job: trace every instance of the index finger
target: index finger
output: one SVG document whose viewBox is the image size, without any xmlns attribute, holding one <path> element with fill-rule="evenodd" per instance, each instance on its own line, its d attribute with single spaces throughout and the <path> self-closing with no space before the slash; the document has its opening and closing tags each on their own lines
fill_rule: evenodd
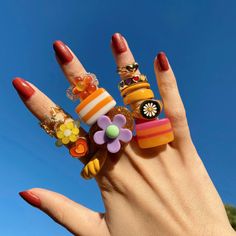
<svg viewBox="0 0 236 236">
<path fill-rule="evenodd" d="M 62 110 L 58 110 L 59 108 L 56 104 L 36 87 L 32 84 L 25 80 L 21 78 L 15 78 L 12 83 L 25 105 L 32 114 L 43 124 L 47 126 L 48 125 L 52 125 L 49 123 L 45 123 L 46 120 L 53 121 L 51 120 L 55 118 L 55 113 L 54 115 L 53 112 L 54 110 L 56 112 L 58 116 L 56 117 L 57 121 L 59 121 L 74 122 L 74 120 L 66 113 Z M 83 128 L 82 127 L 78 127 L 79 131 L 78 131 L 74 133 L 79 133 L 79 137 L 85 138 L 87 142 L 86 134 L 87 135 Z M 80 158 L 80 160 L 84 163 L 88 162 L 87 161 L 87 155 L 85 156 Z M 64 145 L 68 148 L 72 148 L 69 142 L 68 145 Z M 54 127 L 49 127 L 49 128 L 48 132 L 50 129 L 54 129 Z M 78 137 L 78 134 L 75 136 Z M 72 139 L 71 137 L 71 141 L 73 141 Z M 54 136 L 56 136 L 55 133 Z M 74 128 L 76 127 L 71 127 Z"/>
</svg>

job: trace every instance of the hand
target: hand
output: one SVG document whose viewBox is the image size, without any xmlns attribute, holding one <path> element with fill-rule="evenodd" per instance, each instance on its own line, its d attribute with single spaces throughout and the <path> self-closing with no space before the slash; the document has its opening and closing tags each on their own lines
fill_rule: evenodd
<svg viewBox="0 0 236 236">
<path fill-rule="evenodd" d="M 21 193 L 22 197 L 31 204 L 39 208 L 75 235 L 88 236 L 99 235 L 126 236 L 139 235 L 143 236 L 158 235 L 179 235 L 218 236 L 235 234 L 229 223 L 223 204 L 192 142 L 183 104 L 179 93 L 174 75 L 164 53 L 159 53 L 154 62 L 154 68 L 160 93 L 164 106 L 166 116 L 170 119 L 176 139 L 170 144 L 150 149 L 139 149 L 134 138 L 119 155 L 112 155 L 106 161 L 96 180 L 100 188 L 106 211 L 104 214 L 95 212 L 57 193 L 42 189 L 32 189 Z M 20 79 L 15 79 L 13 83 L 28 109 L 41 121 L 44 117 L 55 104 L 32 84 Z M 54 46 L 58 61 L 67 79 L 71 83 L 75 77 L 85 72 L 84 67 L 72 52 L 61 42 L 56 42 Z M 126 41 L 119 33 L 112 36 L 111 46 L 117 66 L 124 66 L 135 61 Z"/>
</svg>

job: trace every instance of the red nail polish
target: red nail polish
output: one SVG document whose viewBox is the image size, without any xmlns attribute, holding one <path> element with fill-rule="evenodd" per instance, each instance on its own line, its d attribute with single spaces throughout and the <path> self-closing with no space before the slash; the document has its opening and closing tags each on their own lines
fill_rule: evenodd
<svg viewBox="0 0 236 236">
<path fill-rule="evenodd" d="M 29 191 L 22 191 L 24 192 L 20 192 L 19 195 L 27 202 L 31 205 L 35 207 L 40 208 L 41 206 L 41 202 L 38 196 L 37 196 L 31 192 Z"/>
<path fill-rule="evenodd" d="M 157 57 L 157 61 L 158 69 L 161 71 L 167 71 L 169 69 L 169 65 L 165 54 L 164 52 L 159 52 L 161 53 L 158 53 Z"/>
<path fill-rule="evenodd" d="M 112 37 L 112 44 L 114 48 L 115 52 L 119 54 L 125 52 L 127 49 L 126 45 L 121 34 L 117 33 L 115 33 Z"/>
<path fill-rule="evenodd" d="M 28 82 L 21 78 L 15 78 L 12 82 L 12 83 L 14 87 L 17 91 L 21 98 L 26 101 L 27 100 L 35 93 L 35 90 L 31 87 L 29 83 Z"/>
<path fill-rule="evenodd" d="M 62 64 L 67 64 L 72 61 L 73 57 L 73 56 L 70 51 L 62 41 L 55 41 L 53 45 L 53 47 L 55 51 L 56 55 L 61 63 Z"/>
</svg>

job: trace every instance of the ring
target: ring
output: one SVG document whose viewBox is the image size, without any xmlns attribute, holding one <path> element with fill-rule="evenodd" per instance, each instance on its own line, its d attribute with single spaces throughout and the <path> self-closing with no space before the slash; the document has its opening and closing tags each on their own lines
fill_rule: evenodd
<svg viewBox="0 0 236 236">
<path fill-rule="evenodd" d="M 147 82 L 147 79 L 145 75 L 141 74 L 139 75 L 135 75 L 132 77 L 124 79 L 120 81 L 118 87 L 120 91 L 121 92 L 127 88 L 135 84 Z"/>
<path fill-rule="evenodd" d="M 160 100 L 156 100 L 152 99 L 153 100 L 146 100 L 139 103 L 135 105 L 137 106 L 132 109 L 133 110 L 132 114 L 134 118 L 139 119 L 144 119 L 149 120 L 157 118 L 161 112 L 163 106 L 161 101 Z"/>
<path fill-rule="evenodd" d="M 39 124 L 45 131 L 48 134 L 52 137 L 56 135 L 55 131 L 57 126 L 60 124 L 66 123 L 65 122 L 65 120 L 70 119 L 72 119 L 70 115 L 63 110 L 62 108 L 57 105 L 58 106 L 52 107 L 50 109 L 50 116 L 45 116 L 44 120 L 39 123 Z"/>
<path fill-rule="evenodd" d="M 169 118 L 165 118 L 160 120 L 155 120 L 138 124 L 136 124 L 136 134 L 137 140 L 139 147 L 144 149 L 146 148 L 150 148 L 155 147 L 166 144 L 173 141 L 174 139 L 173 131 L 171 125 Z"/>
<path fill-rule="evenodd" d="M 88 149 L 88 145 L 86 137 L 82 136 L 80 136 L 80 122 L 76 120 L 73 120 L 71 116 L 64 111 L 61 107 L 57 106 L 55 107 L 51 107 L 50 112 L 50 116 L 46 116 L 44 120 L 40 123 L 40 125 L 46 132 L 48 134 L 51 136 L 56 138 L 57 140 L 55 144 L 59 147 L 64 146 L 68 147 L 70 153 L 72 157 L 78 158 L 83 157 L 88 154 L 89 150 Z"/>
<path fill-rule="evenodd" d="M 95 74 L 91 73 L 85 73 L 75 78 L 74 81 L 73 85 L 69 87 L 66 91 L 66 94 L 68 98 L 74 101 L 78 99 L 83 100 L 89 96 L 91 94 L 98 89 L 98 85 L 99 83 L 97 79 Z"/>
<path fill-rule="evenodd" d="M 143 88 L 141 89 L 135 90 L 128 94 L 123 98 L 124 104 L 127 105 L 137 102 L 141 100 L 151 99 L 154 98 L 154 95 L 152 90 L 151 89 Z"/>
<path fill-rule="evenodd" d="M 121 77 L 122 78 L 126 78 L 130 76 L 133 76 L 138 69 L 139 66 L 137 62 L 134 62 L 134 63 L 126 65 L 126 66 L 117 67 L 117 72 Z"/>
<path fill-rule="evenodd" d="M 119 89 L 123 99 L 124 105 L 129 105 L 132 112 L 132 115 L 136 120 L 135 130 L 138 144 L 140 148 L 150 148 L 166 144 L 174 140 L 174 136 L 170 121 L 166 118 L 162 119 L 157 119 L 162 110 L 163 106 L 162 102 L 154 99 L 154 94 L 150 87 L 151 87 L 147 80 L 146 76 L 141 74 L 137 75 L 133 74 L 138 70 L 138 63 L 134 63 L 123 67 L 118 67 L 117 71 L 123 80 L 119 82 Z"/>
<path fill-rule="evenodd" d="M 101 115 L 104 115 L 114 107 L 115 107 L 116 103 L 116 102 L 112 96 L 103 88 L 98 88 L 96 91 L 91 94 L 80 103 L 76 108 L 76 113 L 79 115 L 80 119 L 88 125 L 90 125 L 94 124 Z"/>
</svg>

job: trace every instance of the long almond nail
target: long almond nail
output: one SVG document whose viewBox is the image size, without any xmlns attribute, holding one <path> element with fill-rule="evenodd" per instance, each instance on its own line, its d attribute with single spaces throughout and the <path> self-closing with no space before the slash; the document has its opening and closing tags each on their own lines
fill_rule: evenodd
<svg viewBox="0 0 236 236">
<path fill-rule="evenodd" d="M 29 83 L 23 79 L 21 78 L 15 78 L 12 82 L 12 83 L 14 87 L 17 91 L 21 98 L 25 101 L 29 99 L 35 92 L 35 90 L 31 87 Z"/>
<path fill-rule="evenodd" d="M 112 37 L 112 44 L 115 51 L 115 52 L 119 54 L 125 52 L 127 49 L 126 45 L 121 34 L 117 33 L 115 33 Z"/>
<path fill-rule="evenodd" d="M 38 196 L 37 196 L 31 192 L 29 191 L 22 191 L 24 192 L 20 192 L 19 195 L 27 202 L 31 205 L 35 207 L 40 208 L 41 206 L 41 202 Z"/>
<path fill-rule="evenodd" d="M 167 71 L 169 69 L 169 65 L 165 54 L 164 52 L 159 52 L 161 53 L 158 53 L 157 57 L 157 61 L 158 69 L 161 71 Z"/>
<path fill-rule="evenodd" d="M 70 51 L 67 47 L 63 42 L 58 40 L 54 42 L 53 47 L 55 51 L 56 55 L 58 58 L 61 64 L 67 64 L 73 60 L 73 56 Z"/>
</svg>

